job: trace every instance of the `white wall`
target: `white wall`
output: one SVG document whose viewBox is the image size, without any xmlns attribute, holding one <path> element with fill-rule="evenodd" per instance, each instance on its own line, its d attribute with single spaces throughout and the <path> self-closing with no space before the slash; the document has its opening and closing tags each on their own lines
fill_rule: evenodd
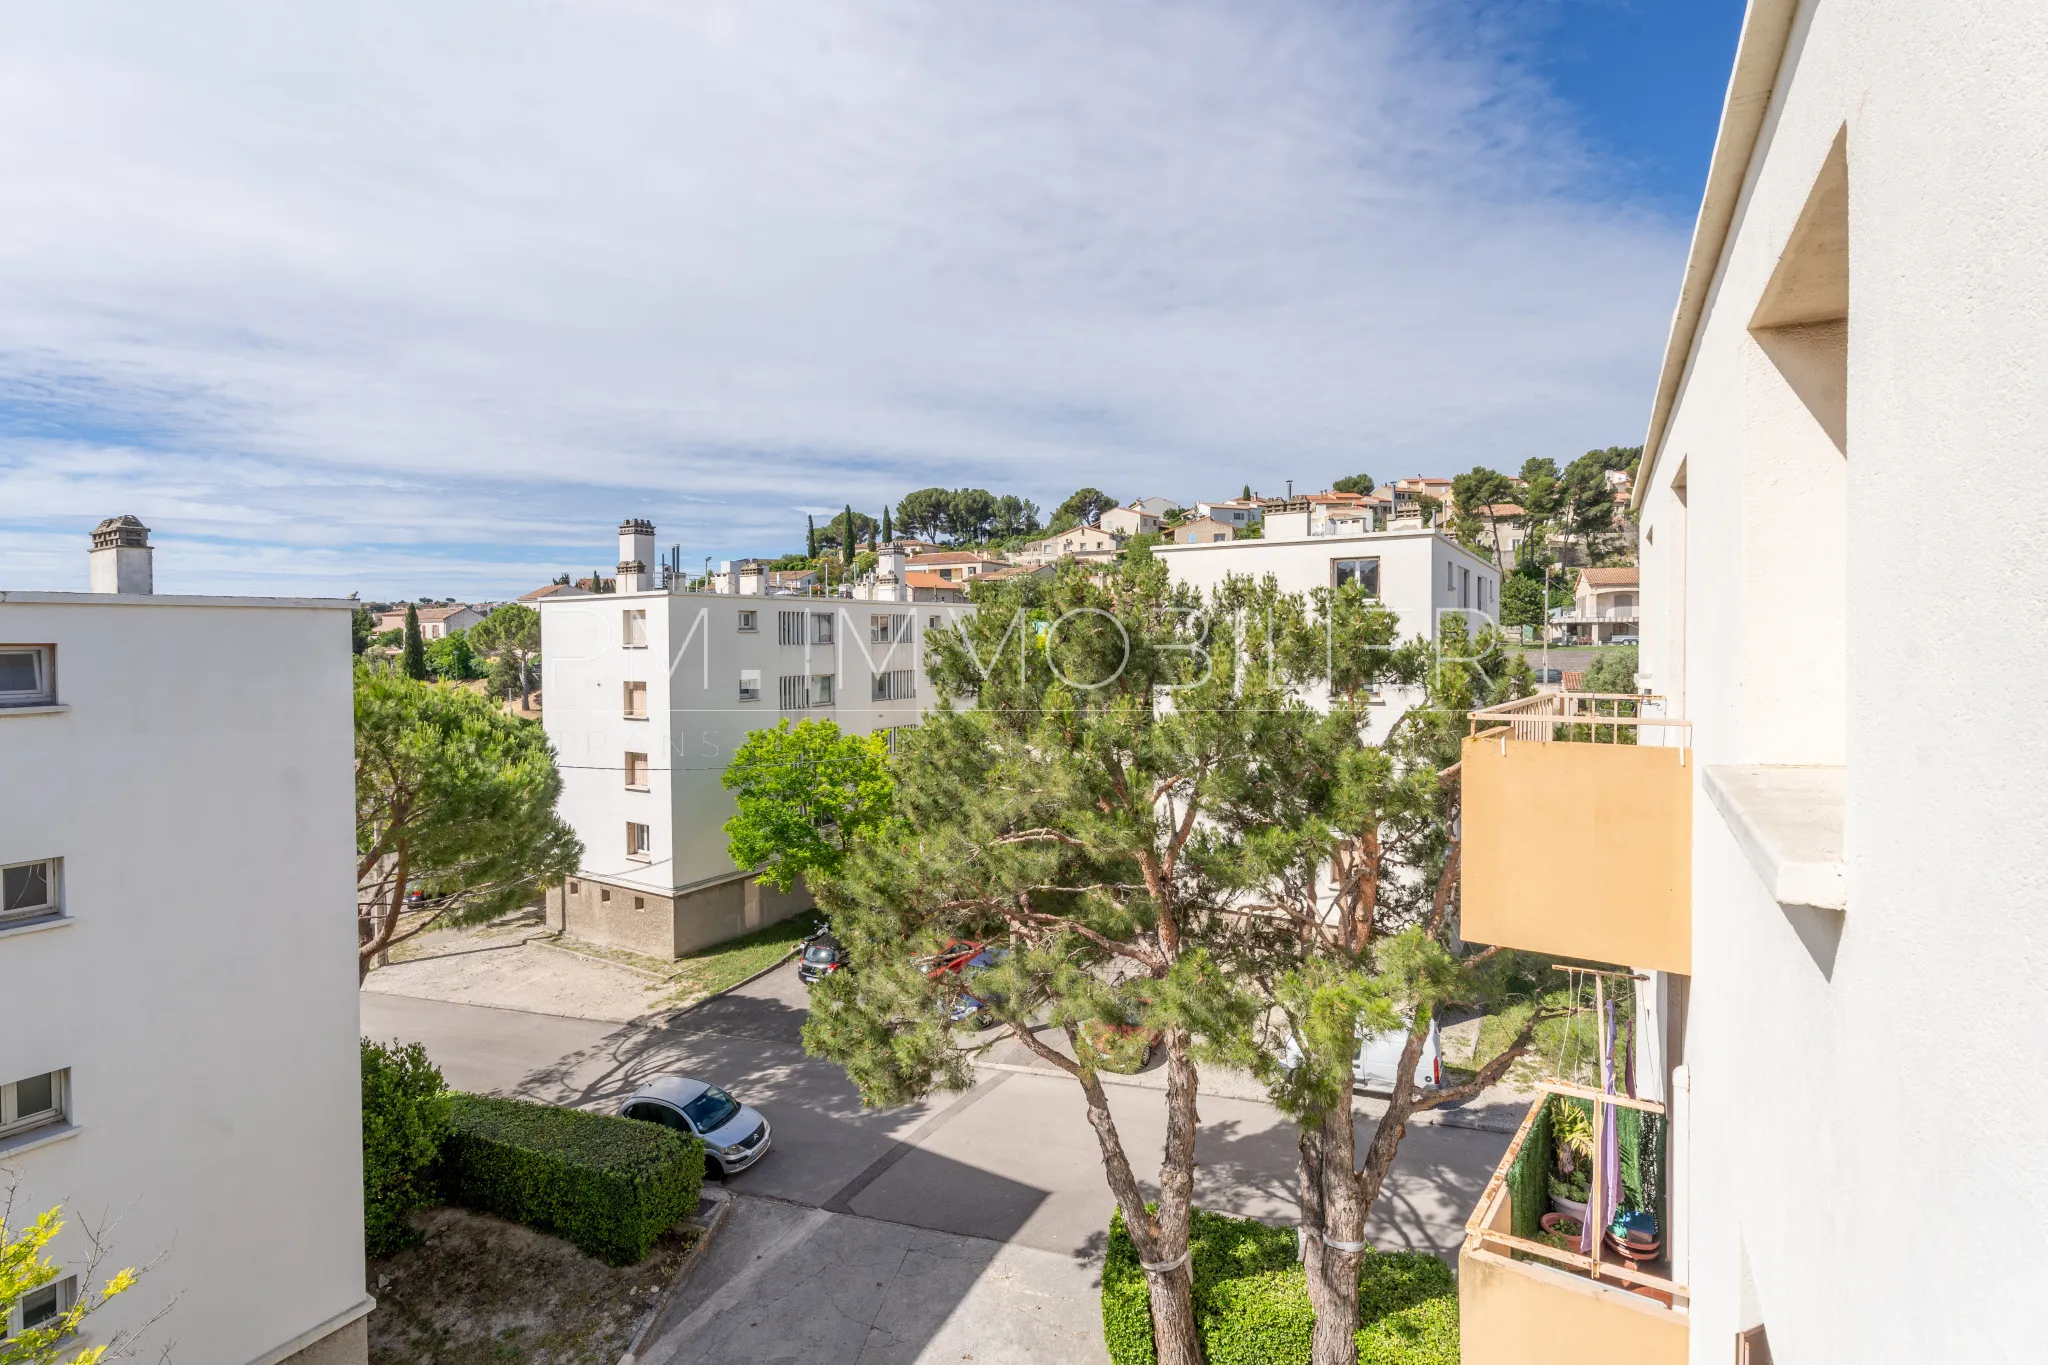
<svg viewBox="0 0 2048 1365">
<path fill-rule="evenodd" d="M 922 662 L 925 635 L 934 619 L 947 624 L 969 607 L 949 604 L 869 602 L 848 599 L 653 592 L 542 603 L 545 721 L 565 782 L 559 810 L 585 843 L 584 876 L 666 893 L 742 875 L 727 856 L 723 824 L 735 809 L 720 777 L 747 733 L 788 720 L 825 719 L 856 735 L 911 724 L 935 701 Z M 778 679 L 786 674 L 837 678 L 835 705 L 783 713 L 779 708 Z M 832 645 L 780 646 L 776 618 L 781 610 L 831 614 L 834 622 Z M 915 669 L 915 697 L 889 702 L 871 701 L 873 672 Z M 871 616 L 911 615 L 912 636 L 892 646 L 871 641 Z M 629 678 L 648 682 L 648 720 L 622 718 L 622 683 Z M 628 751 L 649 753 L 652 770 L 649 792 L 624 787 L 623 756 Z M 628 820 L 652 826 L 652 857 L 644 862 L 626 857 L 623 829 Z M 622 648 L 622 613 L 636 608 L 647 611 L 648 648 Z M 761 673 L 761 700 L 741 703 L 737 683 L 745 668 Z M 756 612 L 757 629 L 750 634 L 737 628 L 741 611 Z"/>
<path fill-rule="evenodd" d="M 0 714 L 0 864 L 62 856 L 67 919 L 56 927 L 0 933 L 0 1062 L 6 1080 L 69 1067 L 76 1135 L 26 1151 L 0 1144 L 0 1161 L 23 1178 L 21 1213 L 64 1200 L 72 1224 L 59 1241 L 64 1260 L 83 1253 L 77 1219 L 115 1214 L 114 1266 L 166 1258 L 141 1286 L 92 1319 L 96 1340 L 179 1296 L 155 1343 L 175 1337 L 178 1361 L 243 1365 L 364 1302 L 354 906 L 349 604 L 237 603 L 233 600 L 0 593 L 0 642 L 56 644 L 60 715 Z"/>
<path fill-rule="evenodd" d="M 1798 933 L 1815 915 L 1775 904 L 1702 792 L 1695 800 L 1694 964 L 1687 1051 L 1693 1079 L 1693 1360 L 1721 1365 L 1752 1300 L 1780 1361 L 2021 1360 L 2041 1353 L 2033 1296 L 2048 1263 L 2035 1232 L 2048 1212 L 2048 1171 L 2039 1160 L 2048 1100 L 2027 1063 L 2048 1045 L 2048 923 L 2040 848 L 2048 841 L 2048 725 L 2029 717 L 2029 685 L 2048 675 L 2048 537 L 2027 513 L 1963 519 L 1956 535 L 1899 536 L 1894 509 L 1935 486 L 1960 509 L 2008 503 L 2048 455 L 2048 262 L 2039 245 L 2048 210 L 2048 7 L 1843 0 L 1800 6 L 1768 120 L 1644 503 L 1644 671 L 1695 724 L 1696 769 L 1721 763 L 1845 764 L 1848 902 L 1830 971 Z M 1836 449 L 1747 329 L 1831 144 L 1847 125 L 1850 280 L 1847 455 Z"/>
</svg>

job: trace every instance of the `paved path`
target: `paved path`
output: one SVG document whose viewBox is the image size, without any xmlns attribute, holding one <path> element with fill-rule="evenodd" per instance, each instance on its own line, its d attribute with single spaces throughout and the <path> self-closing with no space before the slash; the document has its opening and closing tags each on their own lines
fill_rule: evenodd
<svg viewBox="0 0 2048 1365">
<path fill-rule="evenodd" d="M 765 1112 L 775 1130 L 775 1151 L 731 1183 L 741 1202 L 734 1216 L 731 1261 L 710 1257 L 689 1291 L 710 1296 L 733 1275 L 757 1265 L 775 1294 L 750 1293 L 721 1308 L 708 1297 L 686 1311 L 703 1315 L 658 1358 L 682 1361 L 908 1361 L 1047 1362 L 1096 1359 L 1074 1346 L 1078 1330 L 1098 1353 L 1096 1273 L 1112 1206 L 1079 1090 L 1067 1077 L 987 1068 L 974 1090 L 892 1110 L 866 1111 L 841 1070 L 801 1052 L 804 993 L 791 966 L 661 1024 L 613 1025 L 380 994 L 361 998 L 365 1034 L 423 1041 L 454 1087 L 605 1107 L 654 1074 L 678 1071 L 716 1080 Z M 1367 1232 L 1376 1245 L 1453 1252 L 1467 1215 L 1509 1140 L 1505 1132 L 1415 1123 Z M 1197 1202 L 1208 1208 L 1285 1222 L 1294 1216 L 1294 1132 L 1270 1106 L 1250 1098 L 1202 1095 Z M 1114 1085 L 1110 1102 L 1135 1165 L 1155 1169 L 1164 1135 L 1163 1094 L 1150 1085 Z M 1362 1135 L 1380 1106 L 1360 1099 Z M 836 1327 L 785 1321 L 824 1314 Z M 1053 1296 L 1036 1312 L 1034 1292 Z"/>
</svg>

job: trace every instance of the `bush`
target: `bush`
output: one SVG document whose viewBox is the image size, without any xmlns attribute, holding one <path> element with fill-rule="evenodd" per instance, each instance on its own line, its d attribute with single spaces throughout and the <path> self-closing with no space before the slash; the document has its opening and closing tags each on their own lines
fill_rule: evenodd
<svg viewBox="0 0 2048 1365">
<path fill-rule="evenodd" d="M 1112 1024 L 1099 1021 L 1088 1021 L 1078 1030 L 1077 1047 L 1083 1057 L 1099 1070 L 1119 1074 L 1134 1074 L 1144 1069 L 1159 1035 L 1156 1031 L 1137 1026 Z"/>
<path fill-rule="evenodd" d="M 419 1240 L 406 1218 L 410 1211 L 435 1201 L 433 1174 L 448 1128 L 448 1099 L 443 1078 L 419 1043 L 387 1046 L 361 1039 L 364 1206 L 367 1255 L 384 1256 Z"/>
<path fill-rule="evenodd" d="M 452 1097 L 450 1130 L 439 1175 L 445 1199 L 559 1236 L 617 1266 L 643 1261 L 659 1236 L 696 1212 L 706 1160 L 702 1141 L 650 1123 L 515 1100 L 457 1094 Z"/>
<path fill-rule="evenodd" d="M 1293 1230 L 1215 1214 L 1195 1212 L 1191 1230 L 1195 1309 L 1206 1359 L 1212 1365 L 1307 1365 L 1312 1350 L 1313 1316 Z M 1357 1334 L 1360 1365 L 1455 1365 L 1459 1358 L 1458 1308 L 1453 1274 L 1438 1257 L 1418 1252 L 1369 1252 L 1360 1265 L 1360 1324 Z M 1145 1277 L 1119 1213 L 1112 1219 L 1101 1290 L 1105 1340 L 1113 1365 L 1152 1365 L 1156 1360 Z"/>
</svg>

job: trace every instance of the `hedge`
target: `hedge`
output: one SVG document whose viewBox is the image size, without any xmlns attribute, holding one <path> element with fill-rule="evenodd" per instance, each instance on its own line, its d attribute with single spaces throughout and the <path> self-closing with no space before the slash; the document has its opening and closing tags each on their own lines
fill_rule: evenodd
<svg viewBox="0 0 2048 1365">
<path fill-rule="evenodd" d="M 450 1097 L 450 1132 L 443 1149 L 439 1183 L 446 1200 L 554 1234 L 617 1266 L 643 1261 L 658 1237 L 697 1211 L 705 1161 L 702 1141 L 651 1123 L 514 1100 L 459 1094 Z"/>
<path fill-rule="evenodd" d="M 447 1128 L 448 1101 L 442 1076 L 419 1043 L 383 1045 L 366 1038 L 359 1040 L 362 1105 L 365 1250 L 370 1257 L 383 1257 L 421 1240 L 407 1219 L 410 1212 L 435 1201 L 433 1174 Z"/>
<path fill-rule="evenodd" d="M 1195 1312 L 1208 1365 L 1308 1365 L 1312 1351 L 1313 1315 L 1293 1229 L 1198 1211 L 1193 1215 L 1191 1233 Z M 1456 1365 L 1459 1359 L 1459 1323 L 1455 1281 L 1445 1262 L 1424 1252 L 1367 1252 L 1360 1265 L 1360 1324 L 1357 1334 L 1360 1365 Z M 1105 1340 L 1112 1365 L 1156 1365 L 1146 1279 L 1119 1211 L 1111 1222 L 1101 1293 Z"/>
</svg>

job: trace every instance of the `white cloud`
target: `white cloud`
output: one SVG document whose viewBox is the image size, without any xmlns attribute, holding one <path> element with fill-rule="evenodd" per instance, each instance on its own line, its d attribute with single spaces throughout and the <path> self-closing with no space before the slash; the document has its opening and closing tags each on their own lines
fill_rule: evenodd
<svg viewBox="0 0 2048 1365">
<path fill-rule="evenodd" d="M 605 556 L 614 518 L 647 513 L 695 559 L 793 545 L 806 508 L 873 507 L 926 483 L 977 483 L 1054 503 L 1075 485 L 1180 495 L 1519 461 L 1632 438 L 1641 425 L 1683 242 L 1682 227 L 1597 199 L 1593 169 L 1546 98 L 1499 57 L 1442 42 L 1443 4 L 1174 3 L 719 0 L 266 6 L 52 0 L 12 6 L 0 88 L 0 583 L 43 572 L 49 541 L 130 509 L 158 528 L 165 575 L 189 539 L 199 587 L 256 588 L 292 565 L 292 590 L 505 591 Z"/>
</svg>

